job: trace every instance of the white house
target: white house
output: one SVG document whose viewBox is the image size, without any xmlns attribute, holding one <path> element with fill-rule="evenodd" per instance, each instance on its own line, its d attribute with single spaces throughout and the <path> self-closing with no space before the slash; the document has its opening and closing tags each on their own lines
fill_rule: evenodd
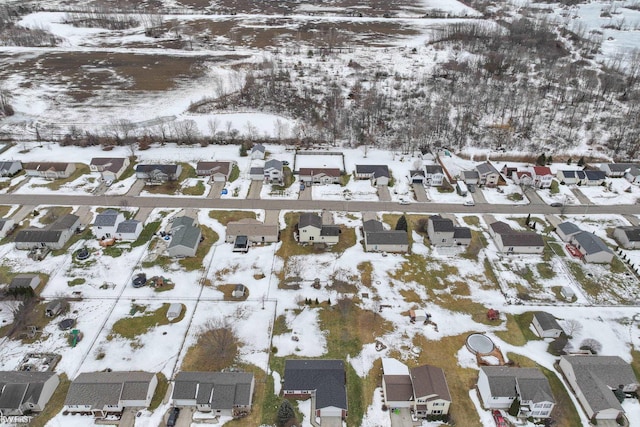
<svg viewBox="0 0 640 427">
<path fill-rule="evenodd" d="M 429 186 L 442 186 L 445 177 L 443 169 L 440 165 L 424 165 L 425 174 L 424 185 Z"/>
<path fill-rule="evenodd" d="M 97 239 L 108 239 L 116 236 L 117 231 L 119 224 L 126 220 L 125 219 L 124 214 L 113 209 L 107 209 L 97 215 L 92 226 L 92 232 Z"/>
<path fill-rule="evenodd" d="M 368 220 L 363 223 L 363 230 L 365 251 L 370 252 L 379 252 L 406 253 L 409 249 L 409 244 L 408 233 L 403 230 L 385 230 L 383 225 L 380 221 L 374 220 Z"/>
<path fill-rule="evenodd" d="M 301 243 L 324 243 L 328 245 L 332 245 L 339 242 L 340 228 L 336 225 L 324 225 L 322 222 L 322 218 L 320 215 L 312 213 L 301 213 L 297 228 L 298 234 L 298 241 Z"/>
<path fill-rule="evenodd" d="M 534 187 L 535 186 L 542 189 L 546 188 L 550 188 L 553 180 L 554 176 L 549 167 L 543 166 L 535 166 L 531 168 Z"/>
<path fill-rule="evenodd" d="M 137 240 L 143 229 L 143 225 L 142 222 L 135 220 L 126 220 L 119 223 L 116 230 L 115 235 L 116 238 L 125 241 L 133 241 Z"/>
<path fill-rule="evenodd" d="M 258 144 L 253 145 L 251 149 L 250 154 L 251 159 L 261 159 L 261 160 L 265 158 L 266 150 L 263 144 L 258 143 Z"/>
<path fill-rule="evenodd" d="M 91 171 L 100 172 L 102 180 L 113 182 L 120 178 L 130 164 L 130 160 L 126 157 L 116 158 L 110 158 L 100 157 L 98 158 L 92 158 L 89 166 Z"/>
<path fill-rule="evenodd" d="M 24 163 L 23 167 L 27 176 L 41 177 L 48 179 L 54 179 L 69 178 L 76 168 L 75 163 L 53 162 L 32 162 L 30 163 Z"/>
<path fill-rule="evenodd" d="M 591 263 L 611 263 L 615 254 L 597 235 L 584 231 L 579 232 L 571 237 L 571 242 L 580 252 L 584 261 Z"/>
<path fill-rule="evenodd" d="M 614 229 L 613 236 L 616 241 L 625 249 L 636 249 L 640 248 L 640 226 L 619 226 Z"/>
<path fill-rule="evenodd" d="M 631 183 L 636 184 L 640 184 L 640 166 L 633 166 L 626 171 L 624 177 Z"/>
<path fill-rule="evenodd" d="M 572 185 L 578 184 L 580 182 L 584 179 L 584 172 L 576 170 L 557 170 L 556 177 L 561 184 Z"/>
<path fill-rule="evenodd" d="M 6 237 L 9 232 L 13 229 L 15 224 L 13 220 L 11 219 L 1 219 L 0 222 L 0 239 Z"/>
<path fill-rule="evenodd" d="M 206 412 L 221 416 L 238 416 L 251 410 L 255 381 L 253 374 L 244 372 L 178 372 L 175 378 L 171 399 L 172 405 L 180 407 L 191 407 L 201 412 Z"/>
<path fill-rule="evenodd" d="M 22 163 L 19 161 L 0 161 L 0 177 L 9 177 L 13 176 L 22 170 Z"/>
<path fill-rule="evenodd" d="M 187 216 L 182 216 L 174 219 L 171 229 L 171 239 L 167 251 L 170 257 L 191 257 L 195 256 L 202 234 L 200 229 L 197 225 L 195 219 Z"/>
<path fill-rule="evenodd" d="M 355 179 L 366 179 L 370 180 L 373 186 L 388 186 L 390 179 L 390 173 L 387 165 L 355 165 Z"/>
<path fill-rule="evenodd" d="M 546 312 L 537 312 L 533 314 L 532 325 L 537 333 L 541 338 L 555 338 L 559 336 L 564 332 L 562 328 L 558 323 L 554 316 Z"/>
<path fill-rule="evenodd" d="M 32 412 L 41 412 L 49 401 L 59 384 L 59 378 L 54 372 L 24 371 L 0 371 L 0 414 L 6 417 L 26 415 Z"/>
<path fill-rule="evenodd" d="M 493 238 L 496 245 L 499 250 L 507 254 L 520 254 L 524 253 L 531 254 L 541 254 L 544 250 L 544 241 L 540 235 L 534 232 L 520 231 L 513 230 L 509 225 L 501 221 L 493 222 L 489 227 L 489 233 Z"/>
<path fill-rule="evenodd" d="M 578 226 L 571 222 L 562 222 L 556 226 L 556 232 L 561 239 L 561 240 L 565 242 L 569 242 L 573 236 L 583 231 Z"/>
<path fill-rule="evenodd" d="M 266 161 L 264 167 L 264 179 L 267 183 L 281 185 L 284 183 L 284 173 L 283 164 L 281 160 L 271 159 Z"/>
</svg>

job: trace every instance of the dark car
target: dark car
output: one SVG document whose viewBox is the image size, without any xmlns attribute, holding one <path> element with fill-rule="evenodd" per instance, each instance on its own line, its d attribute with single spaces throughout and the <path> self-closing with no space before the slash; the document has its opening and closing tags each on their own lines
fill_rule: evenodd
<svg viewBox="0 0 640 427">
<path fill-rule="evenodd" d="M 147 281 L 146 274 L 144 273 L 138 273 L 133 279 L 132 284 L 134 288 L 139 288 L 145 286 Z"/>
<path fill-rule="evenodd" d="M 169 416 L 167 422 L 167 427 L 173 427 L 175 426 L 180 412 L 180 408 L 174 407 L 172 408 L 171 408 L 169 412 Z"/>
<path fill-rule="evenodd" d="M 551 207 L 562 207 L 563 205 L 563 204 L 559 202 L 555 202 L 550 204 Z"/>
</svg>

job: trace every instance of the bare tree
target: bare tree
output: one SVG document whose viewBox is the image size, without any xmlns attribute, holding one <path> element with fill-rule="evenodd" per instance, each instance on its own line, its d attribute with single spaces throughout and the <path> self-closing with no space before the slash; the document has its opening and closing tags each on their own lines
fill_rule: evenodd
<svg viewBox="0 0 640 427">
<path fill-rule="evenodd" d="M 592 352 L 590 353 L 596 354 L 600 353 L 602 350 L 602 344 L 598 341 L 592 338 L 587 338 L 581 342 L 580 347 L 581 350 L 588 350 Z"/>
<path fill-rule="evenodd" d="M 338 299 L 337 304 L 336 304 L 342 317 L 347 317 L 351 312 L 353 308 L 354 304 L 352 299 L 350 298 L 345 297 L 343 298 Z"/>
<path fill-rule="evenodd" d="M 202 354 L 206 354 L 219 369 L 221 369 L 232 365 L 238 355 L 239 341 L 231 325 L 225 320 L 215 320 L 211 319 L 202 328 L 198 340 L 197 345 Z"/>
</svg>

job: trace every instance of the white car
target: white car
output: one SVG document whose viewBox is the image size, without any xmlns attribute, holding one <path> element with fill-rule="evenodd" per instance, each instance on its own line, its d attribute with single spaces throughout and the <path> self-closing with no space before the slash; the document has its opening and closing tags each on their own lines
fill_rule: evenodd
<svg viewBox="0 0 640 427">
<path fill-rule="evenodd" d="M 475 202 L 472 200 L 468 200 L 463 203 L 464 206 L 475 206 Z"/>
</svg>

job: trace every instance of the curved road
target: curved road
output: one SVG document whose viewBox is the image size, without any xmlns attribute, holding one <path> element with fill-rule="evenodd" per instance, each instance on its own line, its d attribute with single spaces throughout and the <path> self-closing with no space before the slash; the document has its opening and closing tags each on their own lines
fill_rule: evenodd
<svg viewBox="0 0 640 427">
<path fill-rule="evenodd" d="M 175 196 L 153 197 L 124 196 L 64 195 L 48 194 L 1 194 L 0 205 L 47 205 L 70 206 L 124 206 L 154 208 L 205 208 L 224 209 L 307 210 L 322 210 L 359 212 L 368 211 L 396 211 L 422 213 L 470 213 L 483 214 L 487 213 L 506 214 L 618 214 L 632 215 L 640 214 L 640 205 L 582 205 L 557 208 L 540 204 L 519 205 L 497 204 L 477 204 L 473 206 L 464 206 L 460 204 L 436 203 L 412 203 L 408 205 L 401 205 L 396 202 L 362 201 L 306 200 L 270 199 L 249 200 L 245 199 L 210 199 L 198 197 L 179 197 Z"/>
</svg>

